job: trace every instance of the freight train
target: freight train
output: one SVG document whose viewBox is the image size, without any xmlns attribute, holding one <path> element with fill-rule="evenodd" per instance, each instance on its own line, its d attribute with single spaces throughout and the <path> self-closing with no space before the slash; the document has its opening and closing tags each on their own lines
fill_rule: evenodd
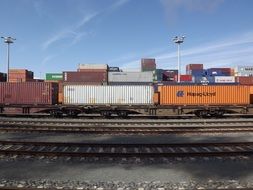
<svg viewBox="0 0 253 190">
<path fill-rule="evenodd" d="M 130 114 L 141 114 L 153 116 L 161 116 L 194 114 L 200 117 L 220 117 L 226 114 L 231 114 L 235 113 L 242 114 L 253 114 L 253 87 L 241 85 L 202 85 L 196 84 L 150 85 L 85 85 L 81 83 L 63 83 L 59 89 L 59 83 L 47 82 L 20 82 L 16 83 L 0 82 L 0 113 L 5 115 L 12 114 L 23 114 L 27 115 L 38 114 L 48 114 L 56 117 L 69 116 L 73 117 L 82 114 L 99 114 L 106 117 L 114 115 L 121 117 L 126 117 Z"/>
</svg>

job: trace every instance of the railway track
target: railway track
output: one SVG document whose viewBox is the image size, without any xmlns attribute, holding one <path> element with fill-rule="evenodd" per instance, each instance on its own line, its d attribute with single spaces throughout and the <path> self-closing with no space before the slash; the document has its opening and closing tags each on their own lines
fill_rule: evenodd
<svg viewBox="0 0 253 190">
<path fill-rule="evenodd" d="M 240 156 L 249 156 L 253 155 L 253 142 L 241 142 L 219 143 L 191 143 L 169 144 L 105 144 L 83 143 L 71 143 L 49 142 L 33 142 L 27 141 L 23 142 L 17 141 L 0 141 L 0 154 L 5 155 L 21 155 L 57 157 L 106 157 L 113 158 L 118 157 L 122 158 L 137 157 L 143 158 L 150 157 L 217 157 Z"/>
<path fill-rule="evenodd" d="M 37 120 L 32 119 L 28 120 L 20 119 L 16 119 L 10 120 L 4 119 L 0 121 L 0 131 L 5 132 L 41 132 L 73 133 L 85 133 L 90 134 L 94 133 L 99 134 L 118 134 L 123 133 L 130 134 L 134 133 L 135 134 L 169 134 L 192 133 L 218 133 L 253 132 L 253 119 L 231 120 L 185 120 L 181 121 L 177 120 L 173 121 L 170 120 L 166 121 L 124 121 L 126 120 L 118 121 L 113 121 L 109 120 L 99 121 L 90 120 L 86 121 L 74 120 Z"/>
<path fill-rule="evenodd" d="M 197 126 L 183 127 L 133 127 L 126 126 L 126 127 L 121 126 L 117 127 L 116 126 L 112 127 L 98 126 L 94 127 L 88 126 L 84 127 L 76 126 L 29 126 L 5 125 L 0 127 L 0 132 L 21 132 L 25 133 L 27 132 L 31 133 L 36 132 L 43 133 L 62 133 L 95 134 L 174 134 L 197 133 L 242 133 L 253 132 L 253 126 L 244 126 L 240 127 L 236 126 L 209 126 L 201 127 Z"/>
<path fill-rule="evenodd" d="M 248 124 L 253 126 L 253 119 L 198 119 L 183 119 L 161 120 L 155 120 L 157 119 L 151 120 L 145 119 L 139 120 L 141 119 L 131 120 L 118 120 L 120 119 L 113 120 L 107 119 L 101 120 L 89 119 L 85 120 L 79 119 L 41 119 L 35 118 L 37 119 L 31 118 L 0 118 L 0 125 L 9 124 L 15 124 L 32 125 L 30 124 L 37 125 L 61 125 L 59 126 L 66 125 L 70 126 L 73 125 L 73 126 L 80 125 L 114 125 L 206 125 L 211 124 L 209 125 L 226 124 L 243 125 Z"/>
</svg>

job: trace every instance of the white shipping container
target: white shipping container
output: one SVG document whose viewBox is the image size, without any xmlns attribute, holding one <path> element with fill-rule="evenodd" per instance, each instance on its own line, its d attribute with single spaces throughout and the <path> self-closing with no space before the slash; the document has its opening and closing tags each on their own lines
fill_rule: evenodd
<svg viewBox="0 0 253 190">
<path fill-rule="evenodd" d="M 235 83 L 235 77 L 233 76 L 215 76 L 215 83 Z"/>
<path fill-rule="evenodd" d="M 153 97 L 154 91 L 153 86 L 139 85 L 141 86 L 132 86 L 128 85 L 122 86 L 105 86 L 83 85 L 75 85 L 65 84 L 64 87 L 64 104 L 70 104 L 101 105 L 145 105 L 153 103 Z"/>
<path fill-rule="evenodd" d="M 96 69 L 107 70 L 108 69 L 108 65 L 106 64 L 79 64 L 78 69 L 88 69 L 92 70 Z"/>
<path fill-rule="evenodd" d="M 108 82 L 153 82 L 153 73 L 152 71 L 150 72 L 109 72 L 108 75 Z"/>
<path fill-rule="evenodd" d="M 237 66 L 235 69 L 235 75 L 238 76 L 253 76 L 253 66 Z"/>
</svg>

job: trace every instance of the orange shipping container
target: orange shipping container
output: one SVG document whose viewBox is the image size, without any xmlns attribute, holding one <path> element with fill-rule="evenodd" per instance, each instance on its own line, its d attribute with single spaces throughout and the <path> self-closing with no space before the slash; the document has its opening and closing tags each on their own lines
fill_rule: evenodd
<svg viewBox="0 0 253 190">
<path fill-rule="evenodd" d="M 250 86 L 250 94 L 253 94 L 253 86 Z"/>
<path fill-rule="evenodd" d="M 250 104 L 250 86 L 238 86 L 240 85 L 232 86 L 210 86 L 212 85 L 205 86 L 201 85 L 197 85 L 189 86 L 191 85 L 180 86 L 175 85 L 175 86 L 158 86 L 158 92 L 160 92 L 160 105 L 243 105 Z"/>
</svg>

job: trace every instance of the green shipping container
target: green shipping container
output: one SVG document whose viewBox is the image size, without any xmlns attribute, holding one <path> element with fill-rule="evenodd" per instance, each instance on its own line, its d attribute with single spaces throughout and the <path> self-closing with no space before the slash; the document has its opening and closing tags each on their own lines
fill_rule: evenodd
<svg viewBox="0 0 253 190">
<path fill-rule="evenodd" d="M 53 81 L 58 80 L 63 80 L 63 74 L 61 73 L 46 73 L 46 80 L 55 80 Z"/>
</svg>

